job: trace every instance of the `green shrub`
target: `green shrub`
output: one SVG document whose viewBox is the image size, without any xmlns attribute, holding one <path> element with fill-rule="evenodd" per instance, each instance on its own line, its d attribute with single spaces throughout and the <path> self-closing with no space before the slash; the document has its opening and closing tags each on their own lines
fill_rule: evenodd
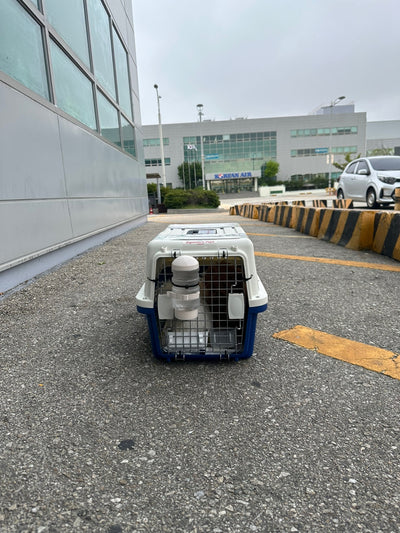
<svg viewBox="0 0 400 533">
<path fill-rule="evenodd" d="M 209 191 L 198 188 L 198 189 L 185 190 L 179 189 L 169 189 L 164 199 L 164 203 L 167 208 L 176 209 L 183 208 L 187 206 L 214 208 L 218 207 L 220 203 L 219 197 L 215 191 Z"/>
<path fill-rule="evenodd" d="M 188 202 L 188 195 L 186 191 L 179 189 L 175 189 L 173 190 L 169 190 L 165 197 L 164 203 L 167 208 L 175 208 L 175 209 L 184 207 Z"/>
<path fill-rule="evenodd" d="M 210 207 L 217 208 L 220 204 L 220 202 L 218 194 L 214 191 L 209 190 L 204 192 L 207 199 L 207 205 Z"/>
</svg>

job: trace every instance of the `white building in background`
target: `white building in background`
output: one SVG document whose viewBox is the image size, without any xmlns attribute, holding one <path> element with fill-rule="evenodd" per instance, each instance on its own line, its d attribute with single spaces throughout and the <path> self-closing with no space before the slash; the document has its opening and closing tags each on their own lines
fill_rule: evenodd
<svg viewBox="0 0 400 533">
<path fill-rule="evenodd" d="M 388 147 L 394 153 L 397 146 L 400 151 L 400 121 L 368 123 L 366 112 L 355 112 L 353 104 L 320 107 L 314 114 L 301 116 L 251 119 L 238 118 L 233 120 L 219 121 L 204 120 L 200 122 L 172 124 L 163 124 L 164 152 L 167 185 L 174 188 L 184 186 L 178 175 L 178 166 L 185 162 L 201 161 L 201 135 L 203 139 L 204 163 L 207 187 L 221 193 L 227 193 L 257 190 L 257 183 L 263 163 L 271 159 L 277 161 L 280 167 L 277 179 L 282 181 L 301 178 L 306 182 L 319 177 L 329 179 L 330 172 L 332 183 L 341 173 L 331 162 L 344 162 L 348 153 L 353 158 L 374 148 Z M 158 135 L 158 125 L 143 125 L 146 172 L 149 182 L 156 182 L 154 175 L 161 175 L 160 141 Z M 194 181 L 192 175 L 190 180 L 185 176 L 185 186 Z M 196 176 L 197 183 L 201 187 L 201 176 Z"/>
<path fill-rule="evenodd" d="M 7 290 L 76 254 L 144 222 L 148 208 L 139 102 L 131 0 L 0 0 L 0 292 Z"/>
<path fill-rule="evenodd" d="M 367 122 L 367 147 L 368 155 L 374 150 L 390 150 L 391 154 L 396 155 L 400 155 L 400 120 L 394 120 L 390 121 Z"/>
<path fill-rule="evenodd" d="M 206 180 L 208 188 L 227 193 L 245 190 L 256 190 L 262 165 L 269 160 L 276 160 L 280 166 L 278 180 L 288 180 L 301 177 L 307 182 L 316 177 L 337 177 L 338 171 L 331 163 L 332 159 L 336 161 L 343 161 L 346 154 L 357 154 L 365 151 L 366 137 L 366 113 L 354 113 L 354 105 L 338 106 L 334 107 L 335 113 L 287 117 L 250 119 L 241 118 L 223 121 L 208 121 L 163 125 L 164 149 L 167 184 L 173 187 L 182 187 L 182 182 L 178 177 L 177 168 L 183 162 L 201 161 L 201 148 L 200 135 L 203 135 L 203 148 Z M 160 173 L 161 166 L 160 151 L 160 144 L 157 125 L 143 125 L 145 162 L 147 174 Z"/>
</svg>

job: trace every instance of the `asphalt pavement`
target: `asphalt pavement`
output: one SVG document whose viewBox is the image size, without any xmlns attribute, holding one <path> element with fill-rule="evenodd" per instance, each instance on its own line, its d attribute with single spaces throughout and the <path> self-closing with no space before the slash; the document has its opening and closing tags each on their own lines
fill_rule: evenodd
<svg viewBox="0 0 400 533">
<path fill-rule="evenodd" d="M 151 215 L 147 224 L 86 253 L 33 281 L 0 302 L 0 476 L 0 529 L 1 533 L 120 532 L 224 533 L 235 532 L 398 532 L 400 528 L 400 384 L 397 380 L 272 337 L 274 333 L 300 325 L 399 353 L 399 272 L 380 270 L 379 265 L 399 265 L 394 260 L 368 252 L 351 251 L 298 233 L 290 229 L 215 211 L 202 214 Z M 320 264 L 285 258 L 256 256 L 257 271 L 269 294 L 269 308 L 258 317 L 254 354 L 250 359 L 236 363 L 163 363 L 152 358 L 146 320 L 135 308 L 135 296 L 145 279 L 146 244 L 170 222 L 239 222 L 254 242 L 255 251 L 375 263 L 377 268 L 358 268 L 351 264 Z"/>
</svg>

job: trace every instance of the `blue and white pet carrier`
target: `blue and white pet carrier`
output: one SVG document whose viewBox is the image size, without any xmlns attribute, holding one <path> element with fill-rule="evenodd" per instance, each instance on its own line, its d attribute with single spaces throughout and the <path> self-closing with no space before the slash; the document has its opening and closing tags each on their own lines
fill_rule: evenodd
<svg viewBox="0 0 400 533">
<path fill-rule="evenodd" d="M 266 310 L 268 296 L 256 272 L 253 244 L 238 223 L 211 224 L 170 225 L 148 244 L 146 269 L 147 279 L 136 296 L 137 310 L 147 316 L 153 353 L 155 357 L 167 360 L 237 360 L 250 357 L 253 351 L 257 314 Z"/>
</svg>

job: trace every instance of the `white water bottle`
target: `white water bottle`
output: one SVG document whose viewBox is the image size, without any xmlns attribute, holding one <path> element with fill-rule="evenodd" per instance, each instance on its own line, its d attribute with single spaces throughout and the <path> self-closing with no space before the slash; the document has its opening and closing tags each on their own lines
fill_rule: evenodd
<svg viewBox="0 0 400 533">
<path fill-rule="evenodd" d="M 175 317 L 180 320 L 193 320 L 197 318 L 200 304 L 199 271 L 199 262 L 194 257 L 182 255 L 173 260 L 171 267 L 173 276 L 172 279 L 172 290 L 171 294 Z"/>
</svg>

